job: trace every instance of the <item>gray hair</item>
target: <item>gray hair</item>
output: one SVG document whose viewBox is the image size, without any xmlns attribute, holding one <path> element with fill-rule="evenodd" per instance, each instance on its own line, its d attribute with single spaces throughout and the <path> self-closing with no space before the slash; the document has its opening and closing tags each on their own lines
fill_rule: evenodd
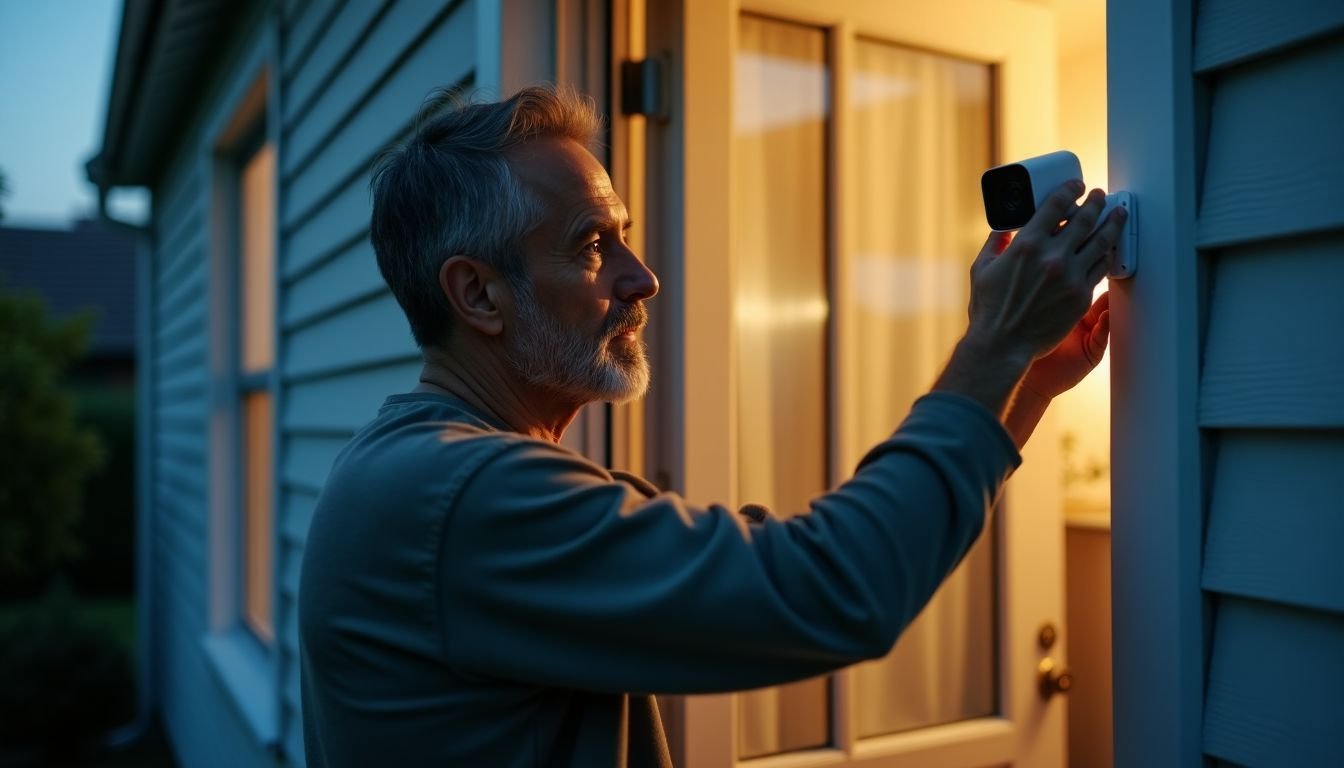
<svg viewBox="0 0 1344 768">
<path fill-rule="evenodd" d="M 491 264 L 514 283 L 524 279 L 523 240 L 539 225 L 543 211 L 511 170 L 506 153 L 525 142 L 548 138 L 571 138 L 592 150 L 603 126 L 591 100 L 568 89 L 529 86 L 503 102 L 473 103 L 450 91 L 439 91 L 421 108 L 410 140 L 386 153 L 378 160 L 370 184 L 373 197 L 370 238 L 381 274 L 407 316 L 416 343 L 421 346 L 443 343 L 452 325 L 453 311 L 440 287 L 438 273 L 444 261 L 457 254 L 469 255 Z"/>
</svg>

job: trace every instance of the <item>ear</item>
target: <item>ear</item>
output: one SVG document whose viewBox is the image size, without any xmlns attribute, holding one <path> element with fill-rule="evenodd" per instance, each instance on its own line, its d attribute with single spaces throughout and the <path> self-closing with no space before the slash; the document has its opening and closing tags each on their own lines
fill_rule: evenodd
<svg viewBox="0 0 1344 768">
<path fill-rule="evenodd" d="M 459 321 L 487 336 L 496 336 L 503 332 L 504 321 L 499 302 L 508 293 L 502 290 L 502 280 L 496 271 L 487 263 L 462 255 L 456 255 L 446 260 L 441 266 L 439 273 L 439 285 L 454 310 Z"/>
</svg>

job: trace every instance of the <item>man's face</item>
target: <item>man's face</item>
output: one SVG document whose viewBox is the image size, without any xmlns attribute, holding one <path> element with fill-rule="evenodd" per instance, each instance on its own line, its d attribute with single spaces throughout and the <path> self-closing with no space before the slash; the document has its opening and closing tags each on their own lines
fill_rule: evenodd
<svg viewBox="0 0 1344 768">
<path fill-rule="evenodd" d="M 517 150 L 510 159 L 516 175 L 543 207 L 543 221 L 526 241 L 527 279 L 513 282 L 514 323 L 504 331 L 508 360 L 529 384 L 580 402 L 629 400 L 640 396 L 648 389 L 649 371 L 644 345 L 637 335 L 648 319 L 642 302 L 658 292 L 658 279 L 625 244 L 625 231 L 631 225 L 624 205 L 613 190 L 607 173 L 592 155 L 578 143 L 564 138 L 538 141 Z"/>
</svg>

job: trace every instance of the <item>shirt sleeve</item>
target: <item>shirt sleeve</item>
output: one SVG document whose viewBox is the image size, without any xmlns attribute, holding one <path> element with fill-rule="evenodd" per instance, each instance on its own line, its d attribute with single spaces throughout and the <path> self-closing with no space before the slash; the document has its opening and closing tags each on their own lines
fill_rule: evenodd
<svg viewBox="0 0 1344 768">
<path fill-rule="evenodd" d="M 1012 442 L 995 417 L 970 400 L 943 392 L 923 397 L 897 432 L 871 450 L 845 484 L 812 500 L 809 510 L 792 518 L 751 521 L 721 506 L 698 507 L 669 492 L 652 496 L 570 452 L 547 443 L 519 440 L 486 463 L 466 482 L 449 518 L 441 551 L 440 603 L 446 659 L 459 671 L 551 686 L 631 693 L 702 693 L 758 687 L 801 679 L 884 654 L 974 542 L 1006 476 L 1021 462 Z"/>
</svg>

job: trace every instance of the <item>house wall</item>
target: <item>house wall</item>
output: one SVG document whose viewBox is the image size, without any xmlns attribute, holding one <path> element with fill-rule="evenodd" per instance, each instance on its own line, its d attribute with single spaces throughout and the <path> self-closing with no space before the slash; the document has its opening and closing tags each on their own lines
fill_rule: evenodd
<svg viewBox="0 0 1344 768">
<path fill-rule="evenodd" d="M 259 4 L 251 21 L 238 27 L 236 45 L 215 64 L 193 125 L 176 148 L 163 179 L 154 188 L 156 249 L 148 261 L 152 294 L 148 332 L 152 485 L 150 521 L 154 578 L 152 648 L 158 709 L 180 762 L 192 766 L 304 765 L 298 677 L 296 599 L 303 543 L 316 498 L 335 454 L 389 393 L 411 388 L 420 367 L 406 321 L 379 276 L 368 240 L 370 166 L 383 147 L 406 136 L 418 106 L 434 87 L 477 84 L 479 5 L 473 0 L 290 0 Z M 219 267 L 221 214 L 213 158 L 211 117 L 226 111 L 257 66 L 265 66 L 271 93 L 269 131 L 278 148 L 276 410 L 277 444 L 275 649 L 261 675 L 241 686 L 221 668 L 208 638 L 221 632 L 221 594 L 226 605 L 231 586 L 220 584 L 219 558 L 231 556 L 228 511 L 221 526 L 218 499 L 231 493 L 210 469 L 218 443 L 213 378 L 221 343 L 219 303 L 230 301 L 229 267 Z"/>
<path fill-rule="evenodd" d="M 1344 304 L 1337 295 L 1344 282 L 1344 146 L 1338 141 L 1344 107 L 1344 4 L 1202 0 L 1195 15 L 1194 74 L 1207 99 L 1195 242 L 1207 270 L 1206 318 L 1197 420 L 1209 443 L 1207 512 L 1202 584 L 1212 610 L 1202 750 L 1216 759 L 1242 765 L 1344 765 L 1344 716 L 1338 702 L 1344 686 L 1344 560 L 1337 551 L 1344 537 Z"/>
<path fill-rule="evenodd" d="M 206 95 L 193 114 L 184 116 L 180 138 L 163 178 L 153 189 L 155 203 L 151 227 L 155 246 L 146 259 L 146 319 L 141 346 L 146 388 L 149 515 L 144 523 L 142 549 L 151 561 L 147 660 L 153 667 L 153 698 L 173 749 L 183 765 L 224 768 L 240 765 L 265 765 L 273 761 L 254 735 L 241 708 L 234 703 L 205 652 L 204 641 L 212 632 L 213 586 L 211 582 L 209 478 L 210 413 L 209 276 L 211 268 L 211 218 L 212 190 L 208 171 L 207 124 L 210 107 L 225 98 L 233 83 L 222 79 L 203 89 Z M 258 45 L 244 43 L 250 35 L 259 35 L 260 13 L 239 24 L 249 32 L 224 51 L 217 65 L 224 70 L 242 71 L 250 57 L 257 58 Z"/>
<path fill-rule="evenodd" d="M 276 567 L 281 597 L 277 610 L 281 658 L 283 751 L 296 763 L 302 763 L 296 596 L 304 540 L 317 497 L 333 459 L 359 426 L 371 419 L 385 395 L 412 388 L 419 372 L 419 357 L 403 315 L 379 275 L 368 238 L 370 166 L 384 147 L 407 136 L 417 107 L 434 87 L 475 84 L 477 60 L 477 4 L 468 0 L 400 0 L 396 2 L 314 2 L 286 3 L 281 47 L 280 237 L 278 286 L 281 384 L 278 524 L 282 532 Z"/>
<path fill-rule="evenodd" d="M 1138 194 L 1139 274 L 1113 292 L 1113 607 L 1116 765 L 1344 765 L 1344 723 L 1338 703 L 1344 670 L 1344 572 L 1334 551 L 1344 536 L 1344 408 L 1338 394 L 1344 391 L 1344 306 L 1333 295 L 1344 272 L 1344 152 L 1336 136 L 1344 107 L 1344 5 L 1300 0 L 1135 0 L 1108 6 L 1110 179 Z"/>
</svg>

